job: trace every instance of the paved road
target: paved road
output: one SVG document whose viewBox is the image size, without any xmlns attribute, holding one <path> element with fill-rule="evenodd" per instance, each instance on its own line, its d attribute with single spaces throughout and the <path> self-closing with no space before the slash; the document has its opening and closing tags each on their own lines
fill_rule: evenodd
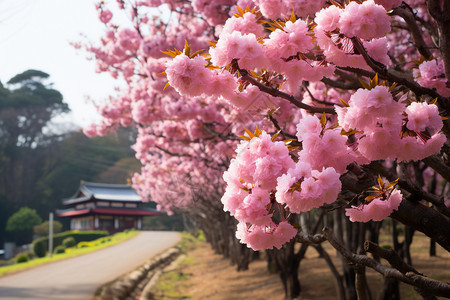
<svg viewBox="0 0 450 300">
<path fill-rule="evenodd" d="M 12 299 L 75 300 L 90 300 L 96 289 L 101 285 L 112 280 L 142 264 L 148 259 L 176 243 L 181 238 L 177 232 L 146 231 L 139 234 L 130 240 L 89 254 L 45 265 L 32 269 L 0 278 L 0 300 Z"/>
</svg>

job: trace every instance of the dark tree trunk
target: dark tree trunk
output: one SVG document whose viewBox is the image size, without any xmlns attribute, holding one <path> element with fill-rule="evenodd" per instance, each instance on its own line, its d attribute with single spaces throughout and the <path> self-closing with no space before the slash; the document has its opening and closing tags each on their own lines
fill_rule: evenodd
<svg viewBox="0 0 450 300">
<path fill-rule="evenodd" d="M 358 236 L 359 230 L 356 230 L 356 226 L 358 226 L 358 224 L 351 223 L 348 218 L 344 217 L 343 211 L 338 210 L 342 226 L 342 230 L 343 242 L 345 246 L 353 252 L 356 252 L 357 248 L 357 244 Z M 353 267 L 348 264 L 345 258 L 341 257 L 343 270 L 343 274 L 344 284 L 346 289 L 347 295 L 347 299 L 352 300 L 357 300 L 357 296 L 355 283 L 356 275 Z"/>
<path fill-rule="evenodd" d="M 238 257 L 237 258 L 237 271 L 243 271 L 248 270 L 251 256 L 252 249 L 251 251 L 245 244 L 240 244 Z"/>
<path fill-rule="evenodd" d="M 357 297 L 355 283 L 355 272 L 353 268 L 354 267 L 349 266 L 345 261 L 343 264 L 343 276 L 347 294 L 347 299 L 353 300 L 357 300 Z"/>
<path fill-rule="evenodd" d="M 383 290 L 379 297 L 379 300 L 400 300 L 399 287 L 399 281 L 385 277 L 384 276 L 384 281 Z M 397 222 L 392 219 L 392 231 L 393 247 L 396 252 L 399 253 L 400 257 L 404 257 L 404 250 L 403 246 L 404 242 L 400 243 L 398 239 L 399 233 L 397 226 Z"/>
<path fill-rule="evenodd" d="M 405 225 L 405 239 L 403 244 L 403 248 L 404 258 L 405 258 L 407 263 L 412 266 L 412 260 L 410 252 L 410 246 L 413 240 L 414 233 L 415 231 L 414 229 L 410 227 Z"/>
<path fill-rule="evenodd" d="M 431 238 L 430 240 L 430 244 L 429 253 L 430 256 L 436 256 L 436 245 L 435 240 L 434 242 Z"/>
<path fill-rule="evenodd" d="M 276 255 L 275 250 L 268 250 L 266 251 L 267 257 L 267 271 L 271 274 L 273 274 L 278 273 L 279 269 L 278 271 L 276 260 Z"/>
<path fill-rule="evenodd" d="M 285 299 L 294 299 L 300 296 L 301 291 L 301 287 L 300 282 L 298 276 L 298 272 L 301 258 L 297 255 L 295 255 L 295 242 L 293 240 L 283 246 L 280 250 L 272 250 L 272 257 L 275 262 L 279 275 L 283 285 L 285 293 Z"/>
<path fill-rule="evenodd" d="M 283 283 L 285 291 L 285 299 L 295 299 L 300 296 L 301 290 L 300 282 L 298 278 L 298 268 L 291 268 L 290 272 L 286 274 L 284 274 L 284 278 L 282 278 Z M 280 273 L 280 277 L 281 275 L 283 273 Z"/>
<path fill-rule="evenodd" d="M 384 280 L 384 284 L 383 291 L 380 295 L 379 300 L 400 300 L 399 285 L 397 280 L 390 279 L 385 277 Z"/>
<path fill-rule="evenodd" d="M 335 284 L 337 296 L 339 300 L 346 300 L 345 290 L 343 280 L 342 282 L 342 277 L 337 270 L 331 258 L 322 246 L 321 247 L 321 244 L 314 246 L 314 247 L 322 258 L 325 260 L 331 271 L 334 277 Z"/>
<path fill-rule="evenodd" d="M 368 228 L 369 232 L 369 240 L 374 243 L 379 244 L 379 235 L 381 227 L 383 222 L 372 222 L 368 223 L 370 224 Z M 373 255 L 373 258 L 377 261 L 379 262 L 380 261 L 380 257 L 376 255 Z"/>
</svg>

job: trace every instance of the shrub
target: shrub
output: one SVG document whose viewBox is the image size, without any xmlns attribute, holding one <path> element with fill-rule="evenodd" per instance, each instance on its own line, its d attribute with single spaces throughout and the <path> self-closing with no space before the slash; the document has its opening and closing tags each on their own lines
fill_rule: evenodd
<svg viewBox="0 0 450 300">
<path fill-rule="evenodd" d="M 104 237 L 108 236 L 108 231 L 68 231 L 54 235 L 53 240 L 53 246 L 56 247 L 62 244 L 65 239 L 72 236 L 75 240 L 75 244 L 84 241 L 90 241 L 98 239 Z M 37 239 L 33 243 L 33 252 L 39 257 L 44 257 L 48 248 L 48 237 L 42 237 Z"/>
<path fill-rule="evenodd" d="M 72 236 L 70 237 L 68 237 L 63 240 L 62 245 L 66 248 L 70 248 L 75 246 L 76 245 L 76 241 L 74 237 Z"/>
<path fill-rule="evenodd" d="M 34 233 L 39 236 L 47 236 L 49 233 L 49 221 L 45 221 L 39 225 L 34 226 L 33 229 Z M 58 221 L 53 221 L 53 234 L 61 233 L 63 225 Z"/>
<path fill-rule="evenodd" d="M 86 242 L 81 242 L 77 244 L 77 248 L 82 248 L 89 247 L 90 245 L 90 243 Z"/>
<path fill-rule="evenodd" d="M 38 243 L 33 242 L 32 249 L 34 254 L 38 257 L 44 257 L 46 254 L 47 247 L 46 246 L 43 242 L 36 242 Z"/>
<path fill-rule="evenodd" d="M 392 246 L 389 244 L 382 244 L 381 247 L 385 249 L 392 249 Z"/>
<path fill-rule="evenodd" d="M 60 245 L 56 247 L 53 252 L 55 254 L 60 254 L 65 253 L 66 248 L 62 245 Z"/>
<path fill-rule="evenodd" d="M 25 253 L 20 253 L 22 254 L 18 254 L 16 258 L 16 263 L 21 263 L 30 261 L 29 260 L 29 258 L 27 254 Z"/>
</svg>

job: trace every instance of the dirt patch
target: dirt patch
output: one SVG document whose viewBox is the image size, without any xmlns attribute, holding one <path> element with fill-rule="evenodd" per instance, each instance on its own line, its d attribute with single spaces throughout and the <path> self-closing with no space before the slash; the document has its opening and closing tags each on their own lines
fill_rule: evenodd
<svg viewBox="0 0 450 300">
<path fill-rule="evenodd" d="M 237 272 L 235 266 L 230 265 L 229 261 L 214 253 L 208 244 L 200 243 L 196 249 L 189 252 L 187 256 L 189 263 L 183 265 L 177 270 L 186 275 L 182 284 L 182 293 L 184 297 L 196 300 L 210 299 L 219 300 L 242 299 L 263 300 L 267 299 L 280 300 L 284 299 L 284 289 L 277 274 L 269 274 L 264 256 L 259 260 L 252 262 L 248 271 Z M 301 300 L 337 299 L 337 294 L 334 283 L 334 279 L 325 262 L 311 246 L 307 252 L 306 257 L 301 263 L 299 274 L 302 289 Z M 414 265 L 419 271 L 432 278 L 445 281 L 450 281 L 450 254 L 439 246 L 437 248 L 437 257 L 428 257 L 429 239 L 421 234 L 416 234 L 411 249 Z M 367 276 L 373 298 L 377 300 L 378 294 L 382 289 L 383 281 L 381 275 L 371 270 L 367 270 Z M 421 299 L 410 286 L 401 284 L 401 299 Z M 339 271 L 341 272 L 341 263 L 334 250 L 328 243 L 324 243 L 324 247 L 332 258 Z"/>
<path fill-rule="evenodd" d="M 190 287 L 187 292 L 194 299 L 211 299 L 218 300 L 241 299 L 248 299 L 261 300 L 268 299 L 279 300 L 284 299 L 284 291 L 278 276 L 275 274 L 268 274 L 266 261 L 262 260 L 252 262 L 248 271 L 237 272 L 235 266 L 231 266 L 229 260 L 225 259 L 219 255 L 215 254 L 208 244 L 205 244 L 188 254 L 194 258 L 195 263 L 188 267 L 186 271 L 193 275 L 185 282 Z"/>
</svg>

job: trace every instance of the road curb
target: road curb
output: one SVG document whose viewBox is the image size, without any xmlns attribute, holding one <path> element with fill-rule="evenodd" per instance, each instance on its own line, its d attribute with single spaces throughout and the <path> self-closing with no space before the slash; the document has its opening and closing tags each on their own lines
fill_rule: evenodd
<svg viewBox="0 0 450 300">
<path fill-rule="evenodd" d="M 181 253 L 180 248 L 172 247 L 162 253 L 151 259 L 146 263 L 136 269 L 101 287 L 94 299 L 99 300 L 114 300 L 143 299 L 141 300 L 150 299 L 145 296 L 150 294 L 150 290 L 155 284 L 162 273 L 163 269 L 174 261 Z"/>
</svg>

